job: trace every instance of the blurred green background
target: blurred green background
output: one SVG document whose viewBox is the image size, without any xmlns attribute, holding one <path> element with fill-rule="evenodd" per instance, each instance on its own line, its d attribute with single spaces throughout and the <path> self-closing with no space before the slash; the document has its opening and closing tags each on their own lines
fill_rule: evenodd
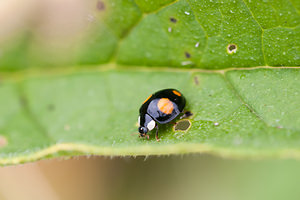
<svg viewBox="0 0 300 200">
<path fill-rule="evenodd" d="M 68 200 L 95 199 L 129 200 L 142 199 L 195 199 L 218 200 L 298 200 L 300 196 L 299 184 L 300 180 L 300 161 L 290 160 L 233 160 L 210 156 L 202 154 L 202 155 L 169 156 L 155 157 L 120 158 L 98 157 L 76 157 L 69 160 L 46 160 L 18 166 L 0 167 L 0 200 L 48 200 L 64 199 Z"/>
</svg>

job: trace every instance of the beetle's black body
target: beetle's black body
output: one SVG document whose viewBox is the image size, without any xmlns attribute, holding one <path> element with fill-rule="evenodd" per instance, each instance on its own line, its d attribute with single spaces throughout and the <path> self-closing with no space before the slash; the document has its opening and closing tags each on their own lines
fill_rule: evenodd
<svg viewBox="0 0 300 200">
<path fill-rule="evenodd" d="M 147 132 L 153 130 L 154 126 L 158 129 L 156 122 L 160 124 L 165 124 L 171 121 L 177 117 L 183 110 L 185 106 L 186 102 L 184 97 L 178 90 L 172 89 L 165 89 L 157 92 L 149 96 L 143 104 L 139 110 L 140 114 L 139 119 L 139 131 L 142 137 L 145 137 Z"/>
<path fill-rule="evenodd" d="M 186 102 L 185 98 L 182 95 L 180 96 L 175 95 L 173 92 L 174 91 L 178 92 L 180 94 L 177 90 L 171 89 L 167 89 L 156 92 L 152 95 L 141 107 L 139 111 L 140 113 L 140 121 L 142 125 L 144 121 L 144 115 L 147 114 L 153 119 L 157 122 L 161 124 L 165 124 L 171 121 L 179 115 L 183 110 L 185 106 Z M 166 98 L 170 100 L 173 104 L 174 108 L 171 114 L 166 114 L 161 111 L 160 110 L 157 105 L 158 105 L 158 101 L 162 98 Z"/>
</svg>

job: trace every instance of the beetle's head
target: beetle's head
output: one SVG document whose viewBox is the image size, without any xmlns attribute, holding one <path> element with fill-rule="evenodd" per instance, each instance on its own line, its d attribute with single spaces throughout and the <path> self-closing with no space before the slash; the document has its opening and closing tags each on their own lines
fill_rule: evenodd
<svg viewBox="0 0 300 200">
<path fill-rule="evenodd" d="M 138 129 L 139 132 L 141 137 L 145 137 L 148 131 L 148 129 L 146 127 L 140 126 Z"/>
</svg>

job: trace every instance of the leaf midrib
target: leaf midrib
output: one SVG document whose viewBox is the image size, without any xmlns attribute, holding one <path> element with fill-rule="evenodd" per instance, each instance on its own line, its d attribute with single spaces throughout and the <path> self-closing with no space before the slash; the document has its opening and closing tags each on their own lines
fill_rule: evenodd
<svg viewBox="0 0 300 200">
<path fill-rule="evenodd" d="M 69 75 L 79 73 L 102 72 L 114 70 L 121 71 L 125 71 L 148 72 L 194 72 L 209 73 L 213 73 L 224 74 L 231 71 L 245 71 L 245 70 L 249 71 L 259 69 L 300 69 L 300 66 L 282 66 L 278 67 L 270 66 L 261 66 L 251 67 L 237 68 L 215 69 L 211 69 L 189 68 L 178 68 L 163 66 L 133 66 L 117 64 L 113 63 L 108 63 L 95 66 L 96 65 L 91 65 L 71 67 L 70 66 L 62 68 L 61 67 L 45 68 L 41 69 L 40 67 L 33 67 L 29 69 L 26 69 L 18 71 L 12 71 L 0 72 L 0 85 L 2 81 L 11 81 L 16 82 L 31 78 L 47 77 Z"/>
</svg>

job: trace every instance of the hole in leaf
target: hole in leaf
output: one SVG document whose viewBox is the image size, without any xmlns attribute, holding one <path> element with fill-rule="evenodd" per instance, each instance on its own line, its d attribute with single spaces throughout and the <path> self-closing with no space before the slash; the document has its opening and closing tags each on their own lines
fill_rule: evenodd
<svg viewBox="0 0 300 200">
<path fill-rule="evenodd" d="M 5 137 L 0 135 L 0 148 L 6 146 L 7 144 L 7 139 Z"/>
<path fill-rule="evenodd" d="M 178 121 L 175 125 L 174 128 L 175 131 L 186 131 L 191 127 L 191 123 L 190 120 L 186 119 Z"/>
<path fill-rule="evenodd" d="M 235 44 L 229 44 L 227 47 L 227 52 L 230 54 L 236 53 L 237 49 L 237 45 Z"/>
</svg>

